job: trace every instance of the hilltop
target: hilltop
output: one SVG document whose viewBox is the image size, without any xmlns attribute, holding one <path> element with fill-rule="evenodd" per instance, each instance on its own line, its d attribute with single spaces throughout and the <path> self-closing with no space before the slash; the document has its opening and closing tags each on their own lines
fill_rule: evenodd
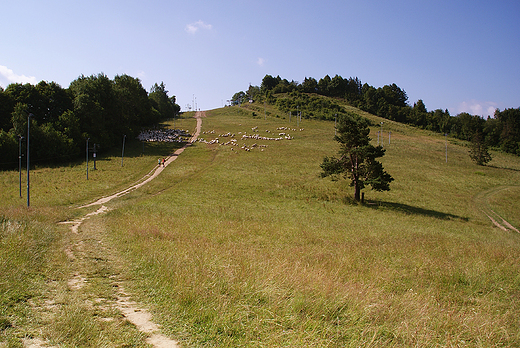
<svg viewBox="0 0 520 348">
<path fill-rule="evenodd" d="M 440 109 L 428 111 L 424 102 L 420 99 L 410 105 L 405 91 L 394 83 L 377 88 L 366 83 L 362 84 L 361 79 L 351 77 L 346 79 L 338 75 L 331 78 L 327 75 L 318 81 L 311 77 L 306 77 L 302 83 L 290 82 L 278 76 L 265 75 L 260 86 L 249 86 L 246 92 L 238 92 L 230 99 L 233 105 L 242 105 L 253 101 L 275 105 L 281 112 L 294 114 L 302 112 L 305 118 L 328 119 L 334 119 L 335 115 L 342 112 L 338 104 L 346 104 L 382 118 L 414 126 L 459 139 L 470 141 L 478 136 L 488 145 L 509 153 L 520 155 L 520 108 L 509 108 L 502 111 L 497 109 L 493 117 L 485 119 L 478 115 L 471 115 L 464 112 L 452 117 L 449 111 Z"/>
</svg>

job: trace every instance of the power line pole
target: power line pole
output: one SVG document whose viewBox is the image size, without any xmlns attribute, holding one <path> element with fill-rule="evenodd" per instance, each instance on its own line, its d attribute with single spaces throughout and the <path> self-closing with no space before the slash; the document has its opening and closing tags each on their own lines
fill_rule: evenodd
<svg viewBox="0 0 520 348">
<path fill-rule="evenodd" d="M 445 133 L 445 150 L 446 164 L 448 161 L 448 149 L 447 144 L 448 146 L 447 139 L 447 133 Z"/>
<path fill-rule="evenodd" d="M 94 170 L 97 170 L 96 165 L 96 159 L 97 155 L 96 148 L 97 144 L 94 143 L 93 146 L 93 152 L 94 166 Z"/>
<path fill-rule="evenodd" d="M 19 135 L 18 138 L 19 136 L 19 195 L 21 199 L 22 197 L 22 191 L 21 174 L 21 161 L 22 157 L 21 148 L 21 142 L 25 138 Z"/>
<path fill-rule="evenodd" d="M 382 121 L 380 122 L 381 126 L 381 134 L 380 132 L 381 136 L 381 146 L 383 146 L 383 141 L 384 143 L 383 138 L 383 123 Z"/>
<path fill-rule="evenodd" d="M 125 145 L 126 135 L 124 135 L 123 140 L 122 153 L 122 157 L 121 166 L 123 167 L 124 150 Z"/>
<path fill-rule="evenodd" d="M 297 106 L 297 115 L 296 113 L 297 121 L 297 127 L 299 127 L 299 106 Z"/>
<path fill-rule="evenodd" d="M 28 114 L 27 136 L 27 187 L 27 207 L 30 207 L 30 156 L 30 118 L 34 115 L 31 113 Z"/>
<path fill-rule="evenodd" d="M 91 138 L 87 138 L 86 141 L 86 178 L 88 181 L 88 167 L 89 155 L 88 157 L 89 153 L 88 147 L 89 139 Z"/>
</svg>

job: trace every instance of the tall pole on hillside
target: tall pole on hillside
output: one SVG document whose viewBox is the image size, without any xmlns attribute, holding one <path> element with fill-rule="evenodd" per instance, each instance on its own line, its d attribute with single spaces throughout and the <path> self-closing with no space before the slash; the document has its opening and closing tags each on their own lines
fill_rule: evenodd
<svg viewBox="0 0 520 348">
<path fill-rule="evenodd" d="M 87 138 L 86 141 L 86 178 L 88 181 L 88 167 L 89 155 L 88 157 L 89 152 L 88 147 L 89 139 L 91 138 Z"/>
<path fill-rule="evenodd" d="M 446 164 L 448 161 L 448 151 L 447 144 L 448 146 L 447 141 L 447 133 L 445 133 L 445 150 Z"/>
<path fill-rule="evenodd" d="M 381 146 L 383 146 L 383 123 L 382 121 L 380 122 L 381 126 L 381 134 L 380 132 L 381 136 Z"/>
<path fill-rule="evenodd" d="M 30 154 L 30 118 L 34 116 L 33 115 L 32 113 L 29 113 L 27 118 L 28 122 L 27 127 L 27 151 L 26 149 L 27 155 L 27 207 L 31 206 L 30 205 Z"/>
<path fill-rule="evenodd" d="M 124 151 L 125 145 L 126 135 L 124 135 L 123 139 L 122 154 L 122 158 L 121 165 L 123 168 L 123 165 Z"/>
<path fill-rule="evenodd" d="M 25 138 L 19 135 L 18 138 L 19 136 L 19 195 L 21 199 L 22 197 L 22 191 L 21 174 L 21 161 L 22 157 L 21 148 L 21 142 Z"/>
<path fill-rule="evenodd" d="M 96 165 L 96 160 L 97 154 L 96 150 L 97 144 L 94 143 L 93 146 L 93 152 L 94 166 L 94 170 L 97 170 Z"/>
</svg>

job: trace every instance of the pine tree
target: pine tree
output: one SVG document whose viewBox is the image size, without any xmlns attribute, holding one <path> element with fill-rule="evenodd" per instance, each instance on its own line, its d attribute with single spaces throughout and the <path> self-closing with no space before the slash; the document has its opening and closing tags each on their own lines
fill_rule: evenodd
<svg viewBox="0 0 520 348">
<path fill-rule="evenodd" d="M 485 165 L 492 160 L 491 155 L 488 150 L 488 147 L 483 138 L 482 134 L 478 130 L 473 136 L 469 153 L 471 159 L 478 165 Z"/>
<path fill-rule="evenodd" d="M 339 158 L 333 157 L 325 157 L 321 166 L 322 170 L 321 177 L 332 176 L 333 180 L 339 175 L 343 175 L 346 179 L 350 179 L 350 186 L 354 187 L 354 199 L 359 202 L 361 199 L 361 190 L 370 185 L 375 191 L 388 191 L 390 182 L 394 180 L 384 169 L 381 163 L 375 159 L 384 156 L 385 152 L 382 146 L 374 146 L 370 144 L 370 139 L 369 135 L 370 131 L 367 120 L 353 113 L 341 115 L 337 125 L 337 134 L 334 139 L 340 143 Z"/>
</svg>

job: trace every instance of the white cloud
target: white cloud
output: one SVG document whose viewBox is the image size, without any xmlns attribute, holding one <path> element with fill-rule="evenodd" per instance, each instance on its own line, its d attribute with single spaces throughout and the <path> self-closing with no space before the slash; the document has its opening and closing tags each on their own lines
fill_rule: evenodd
<svg viewBox="0 0 520 348">
<path fill-rule="evenodd" d="M 185 27 L 186 32 L 187 32 L 190 34 L 194 34 L 200 30 L 200 29 L 211 30 L 213 25 L 204 23 L 202 20 L 199 20 L 199 21 L 189 24 Z"/>
<path fill-rule="evenodd" d="M 147 77 L 146 73 L 143 71 L 139 71 L 137 74 L 137 76 L 141 81 Z"/>
<path fill-rule="evenodd" d="M 465 112 L 473 115 L 486 116 L 493 116 L 495 111 L 497 108 L 497 103 L 488 101 L 484 102 L 475 100 L 472 100 L 468 102 L 465 101 L 460 104 L 459 103 L 458 112 L 459 113 Z"/>
<path fill-rule="evenodd" d="M 260 66 L 263 66 L 266 60 L 264 58 L 260 58 L 260 56 L 257 60 L 257 64 Z"/>
<path fill-rule="evenodd" d="M 0 65 L 0 86 L 5 87 L 12 83 L 21 83 L 23 84 L 28 83 L 33 84 L 33 85 L 37 83 L 37 81 L 36 77 L 32 76 L 18 75 L 13 72 L 14 71 L 10 69 L 5 66 Z"/>
</svg>

